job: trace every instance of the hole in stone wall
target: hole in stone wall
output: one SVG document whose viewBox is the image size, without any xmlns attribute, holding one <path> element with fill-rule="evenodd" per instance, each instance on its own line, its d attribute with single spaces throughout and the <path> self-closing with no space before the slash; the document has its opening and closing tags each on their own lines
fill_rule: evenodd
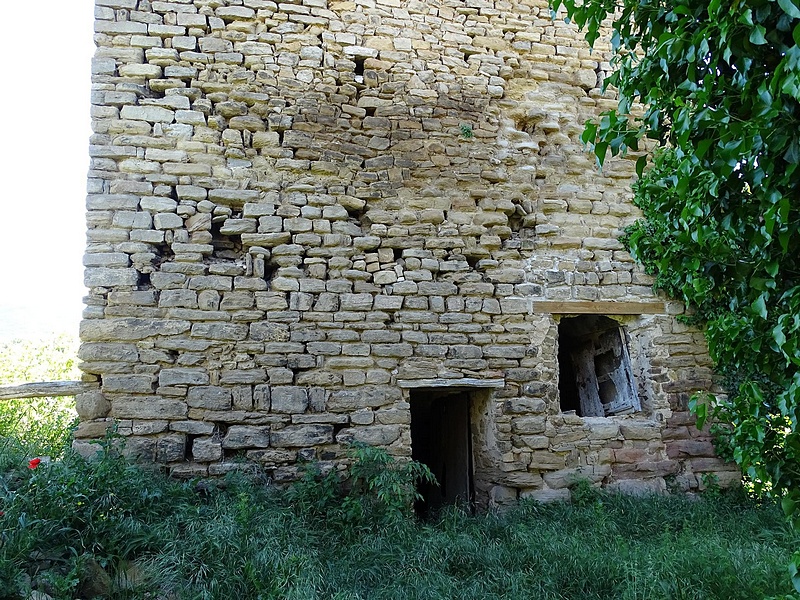
<svg viewBox="0 0 800 600">
<path fill-rule="evenodd" d="M 559 393 L 562 412 L 574 411 L 578 416 L 608 416 L 639 411 L 641 407 L 633 377 L 625 333 L 619 324 L 607 317 L 598 315 L 583 315 L 576 317 L 562 318 L 558 329 Z"/>
<path fill-rule="evenodd" d="M 232 260 L 237 260 L 241 258 L 243 250 L 242 251 L 241 237 L 238 235 L 226 235 L 221 233 L 221 227 L 227 219 L 216 217 L 212 220 L 210 233 L 212 237 L 211 242 L 214 248 L 213 255 L 216 258 Z M 235 217 L 235 215 L 230 215 L 229 218 Z"/>
<path fill-rule="evenodd" d="M 355 64 L 354 70 L 354 74 L 357 82 L 363 82 L 364 73 L 365 67 L 365 57 L 355 56 L 353 60 Z"/>
<path fill-rule="evenodd" d="M 377 107 L 365 107 L 365 112 L 366 112 L 365 116 L 371 116 L 369 117 L 375 116 L 376 108 Z"/>
<path fill-rule="evenodd" d="M 436 478 L 439 486 L 420 481 L 418 490 L 423 499 L 415 503 L 415 511 L 422 517 L 434 516 L 443 506 L 457 504 L 474 505 L 474 493 L 471 425 L 470 421 L 471 397 L 467 391 L 424 389 L 412 391 L 410 400 L 411 418 L 412 458 L 428 466 Z"/>
<path fill-rule="evenodd" d="M 536 121 L 527 119 L 521 119 L 515 122 L 515 129 L 522 132 L 526 133 L 530 135 L 534 134 L 536 127 Z"/>
<path fill-rule="evenodd" d="M 154 266 L 157 267 L 164 263 L 171 262 L 174 258 L 174 252 L 169 244 L 163 243 L 161 244 L 153 245 L 154 252 L 157 254 L 157 258 L 154 262 Z"/>
<path fill-rule="evenodd" d="M 193 457 L 192 450 L 194 441 L 200 436 L 197 435 L 187 434 L 186 443 L 184 447 L 184 460 L 188 462 L 192 461 Z"/>
<path fill-rule="evenodd" d="M 263 268 L 263 277 L 267 284 L 267 290 L 271 290 L 271 283 L 275 276 L 277 272 L 279 267 L 277 264 L 269 262 L 265 262 Z"/>
<path fill-rule="evenodd" d="M 139 273 L 137 289 L 140 290 L 148 290 L 152 288 L 151 280 L 150 277 L 150 273 Z"/>
</svg>

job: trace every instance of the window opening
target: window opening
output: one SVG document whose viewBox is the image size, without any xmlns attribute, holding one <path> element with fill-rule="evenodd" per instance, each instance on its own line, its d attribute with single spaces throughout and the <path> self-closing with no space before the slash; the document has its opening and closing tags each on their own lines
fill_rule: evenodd
<svg viewBox="0 0 800 600">
<path fill-rule="evenodd" d="M 436 478 L 438 485 L 420 482 L 418 490 L 423 499 L 415 503 L 415 511 L 422 517 L 434 516 L 442 506 L 456 504 L 473 505 L 474 495 L 471 426 L 470 418 L 471 398 L 466 391 L 416 390 L 411 393 L 411 419 L 412 459 L 427 465 Z"/>
<path fill-rule="evenodd" d="M 633 377 L 625 332 L 620 325 L 608 317 L 595 315 L 582 315 L 577 317 L 563 318 L 559 324 L 559 387 L 561 412 L 575 411 L 578 416 L 607 416 L 630 413 L 642 410 Z"/>
</svg>

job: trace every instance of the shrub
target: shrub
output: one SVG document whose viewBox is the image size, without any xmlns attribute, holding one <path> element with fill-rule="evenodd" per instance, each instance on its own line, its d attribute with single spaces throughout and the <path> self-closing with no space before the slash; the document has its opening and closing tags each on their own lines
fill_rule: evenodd
<svg viewBox="0 0 800 600">
<path fill-rule="evenodd" d="M 287 492 L 291 503 L 304 514 L 316 517 L 324 516 L 329 523 L 335 523 L 342 528 L 371 529 L 383 527 L 397 527 L 412 518 L 414 501 L 422 499 L 416 487 L 419 480 L 435 483 L 435 478 L 426 465 L 415 461 L 399 461 L 382 449 L 355 442 L 351 447 L 349 454 L 352 461 L 349 471 L 349 479 L 343 480 L 332 468 L 323 473 L 319 465 L 314 463 L 306 465 L 303 475 Z"/>
</svg>

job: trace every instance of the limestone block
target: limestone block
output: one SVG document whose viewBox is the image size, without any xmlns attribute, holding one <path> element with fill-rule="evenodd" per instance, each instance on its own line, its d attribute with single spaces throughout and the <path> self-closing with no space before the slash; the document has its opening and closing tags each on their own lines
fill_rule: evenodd
<svg viewBox="0 0 800 600">
<path fill-rule="evenodd" d="M 151 397 L 126 397 L 114 398 L 112 402 L 111 416 L 120 419 L 182 419 L 186 418 L 188 410 L 186 403 L 178 400 L 166 400 L 156 396 Z"/>
<path fill-rule="evenodd" d="M 165 368 L 160 371 L 159 376 L 159 386 L 189 385 L 193 386 L 198 385 L 200 386 L 209 384 L 209 373 L 204 369 L 180 368 Z"/>
<path fill-rule="evenodd" d="M 530 498 L 538 502 L 545 503 L 557 501 L 563 501 L 565 502 L 570 500 L 570 490 L 567 488 L 556 489 L 545 488 L 539 489 L 526 490 L 520 493 L 520 499 L 526 499 Z"/>
<path fill-rule="evenodd" d="M 294 414 L 300 414 L 305 412 L 309 404 L 308 393 L 307 389 L 299 387 L 289 386 L 277 386 L 272 388 L 271 393 L 271 403 L 272 411 L 277 413 Z"/>
<path fill-rule="evenodd" d="M 202 462 L 209 462 L 221 459 L 223 454 L 222 446 L 221 442 L 211 437 L 200 437 L 195 439 L 192 444 L 192 455 L 194 460 Z"/>
<path fill-rule="evenodd" d="M 546 418 L 538 416 L 532 416 L 528 417 L 517 417 L 512 420 L 512 431 L 517 434 L 540 434 L 545 432 L 546 424 Z"/>
<path fill-rule="evenodd" d="M 84 279 L 84 285 L 89 288 L 98 287 L 133 286 L 138 283 L 139 278 L 139 274 L 137 270 L 132 268 L 113 268 L 93 267 L 85 270 Z"/>
<path fill-rule="evenodd" d="M 333 425 L 323 424 L 317 425 L 291 425 L 279 430 L 272 432 L 271 437 L 272 446 L 277 448 L 296 447 L 305 447 L 323 444 L 328 444 L 333 442 Z"/>
<path fill-rule="evenodd" d="M 601 440 L 616 439 L 620 437 L 620 426 L 615 422 L 605 418 L 587 417 L 584 421 L 589 431 L 589 435 L 592 439 Z"/>
<path fill-rule="evenodd" d="M 372 344 L 371 349 L 373 355 L 380 357 L 409 357 L 413 355 L 413 348 L 410 344 L 400 343 L 398 344 Z"/>
<path fill-rule="evenodd" d="M 526 446 L 532 449 L 546 449 L 550 447 L 550 438 L 546 435 L 522 435 L 517 438 Z"/>
<path fill-rule="evenodd" d="M 359 442 L 374 446 L 388 446 L 400 437 L 401 429 L 399 425 L 372 425 L 367 427 L 355 427 L 342 429 L 336 436 L 336 441 L 342 444 L 350 444 L 354 442 Z"/>
<path fill-rule="evenodd" d="M 183 287 L 187 279 L 185 275 L 178 273 L 171 273 L 157 272 L 151 274 L 150 280 L 154 288 L 162 290 L 171 289 L 178 289 Z"/>
<path fill-rule="evenodd" d="M 97 20 L 95 22 L 94 29 L 96 33 L 103 33 L 112 35 L 137 34 L 147 34 L 147 24 L 130 21 L 105 21 Z"/>
<path fill-rule="evenodd" d="M 231 291 L 233 281 L 231 277 L 227 276 L 213 275 L 207 276 L 196 276 L 189 279 L 189 288 L 195 290 L 206 290 L 227 291 Z"/>
<path fill-rule="evenodd" d="M 368 311 L 372 309 L 373 303 L 373 295 L 366 293 L 359 294 L 342 294 L 340 297 L 340 310 L 345 311 Z"/>
<path fill-rule="evenodd" d="M 180 433 L 174 433 L 158 437 L 156 444 L 156 461 L 163 463 L 170 463 L 184 460 L 186 451 L 186 436 Z"/>
<path fill-rule="evenodd" d="M 211 423 L 200 421 L 172 421 L 169 425 L 170 430 L 177 432 L 193 435 L 211 435 L 216 427 Z"/>
<path fill-rule="evenodd" d="M 161 77 L 162 73 L 161 67 L 149 64 L 127 64 L 119 67 L 119 74 L 124 77 L 144 78 L 148 79 Z M 123 118 L 131 118 L 127 116 L 123 116 Z"/>
<path fill-rule="evenodd" d="M 102 390 L 106 393 L 152 393 L 154 381 L 152 375 L 110 375 L 103 378 L 102 383 Z"/>
<path fill-rule="evenodd" d="M 269 447 L 270 443 L 269 427 L 263 426 L 249 426 L 231 425 L 222 441 L 222 447 L 226 449 L 264 448 Z"/>
<path fill-rule="evenodd" d="M 84 421 L 90 421 L 94 419 L 102 418 L 107 416 L 111 407 L 110 404 L 102 393 L 98 391 L 81 393 L 75 396 L 76 411 L 79 417 Z"/>
<path fill-rule="evenodd" d="M 87 210 L 135 210 L 139 204 L 139 196 L 124 194 L 91 194 L 86 197 L 86 206 Z"/>
<path fill-rule="evenodd" d="M 353 412 L 360 409 L 367 408 L 376 408 L 392 404 L 400 400 L 402 396 L 399 389 L 387 387 L 370 387 L 366 386 L 357 390 L 334 390 L 331 394 L 326 407 L 330 412 Z"/>
<path fill-rule="evenodd" d="M 620 432 L 625 439 L 638 440 L 653 440 L 660 438 L 661 427 L 658 423 L 645 421 L 626 421 L 619 424 Z"/>
<path fill-rule="evenodd" d="M 513 487 L 499 485 L 495 485 L 490 490 L 489 494 L 491 506 L 496 507 L 510 506 L 516 503 L 518 496 L 518 490 Z"/>
<path fill-rule="evenodd" d="M 120 267 L 128 267 L 131 261 L 128 254 L 117 252 L 113 252 L 105 253 L 100 252 L 96 253 L 85 254 L 83 258 L 83 265 L 87 267 L 105 267 L 109 268 Z"/>
<path fill-rule="evenodd" d="M 227 219 L 219 230 L 222 235 L 240 235 L 243 233 L 252 233 L 256 232 L 257 226 L 257 221 L 254 219 Z"/>
<path fill-rule="evenodd" d="M 123 119 L 146 121 L 153 123 L 173 123 L 175 114 L 174 111 L 162 107 L 154 106 L 139 106 L 127 105 L 122 107 L 120 114 Z"/>
<path fill-rule="evenodd" d="M 220 376 L 220 383 L 226 385 L 248 385 L 262 383 L 266 381 L 267 377 L 265 369 L 261 368 L 254 368 L 250 369 L 244 369 L 222 370 Z"/>
<path fill-rule="evenodd" d="M 655 494 L 663 494 L 667 492 L 665 480 L 660 477 L 648 479 L 625 479 L 612 482 L 608 485 L 608 489 L 622 493 L 629 494 L 635 496 L 645 496 Z"/>
<path fill-rule="evenodd" d="M 187 398 L 187 403 L 190 408 L 202 408 L 212 410 L 229 410 L 232 406 L 232 400 L 231 389 L 217 386 L 203 386 L 201 387 L 194 387 L 189 390 Z"/>
<path fill-rule="evenodd" d="M 181 217 L 173 213 L 160 213 L 153 216 L 154 227 L 159 230 L 175 229 L 179 229 L 184 226 L 184 222 Z"/>
<path fill-rule="evenodd" d="M 156 440 L 149 437 L 138 437 L 132 436 L 127 438 L 125 444 L 122 448 L 122 454 L 127 460 L 142 462 L 154 462 L 156 458 Z"/>
<path fill-rule="evenodd" d="M 667 445 L 667 455 L 673 459 L 677 458 L 698 457 L 714 457 L 716 454 L 713 443 L 709 440 L 696 440 L 685 439 L 681 440 L 675 440 Z"/>
<path fill-rule="evenodd" d="M 247 337 L 248 331 L 248 326 L 244 324 L 218 323 L 194 323 L 191 327 L 191 336 L 196 337 L 214 340 L 228 340 L 230 341 L 243 340 Z"/>
<path fill-rule="evenodd" d="M 575 484 L 582 480 L 587 480 L 593 483 L 598 483 L 610 475 L 612 470 L 610 465 L 589 465 L 566 469 L 562 468 L 559 470 L 544 473 L 543 478 L 548 487 L 555 489 L 565 488 Z"/>
<path fill-rule="evenodd" d="M 506 401 L 504 407 L 506 413 L 530 413 L 539 414 L 545 412 L 547 407 L 545 401 L 538 398 L 513 398 Z"/>
</svg>

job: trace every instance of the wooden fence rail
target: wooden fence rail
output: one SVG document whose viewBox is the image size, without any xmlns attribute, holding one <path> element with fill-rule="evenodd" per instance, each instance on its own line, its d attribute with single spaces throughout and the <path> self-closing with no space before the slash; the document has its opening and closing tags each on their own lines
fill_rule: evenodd
<svg viewBox="0 0 800 600">
<path fill-rule="evenodd" d="M 43 397 L 57 397 L 70 396 L 98 389 L 98 384 L 78 381 L 56 381 L 54 382 L 38 382 L 12 386 L 0 386 L 0 400 L 22 399 L 26 398 Z"/>
</svg>

